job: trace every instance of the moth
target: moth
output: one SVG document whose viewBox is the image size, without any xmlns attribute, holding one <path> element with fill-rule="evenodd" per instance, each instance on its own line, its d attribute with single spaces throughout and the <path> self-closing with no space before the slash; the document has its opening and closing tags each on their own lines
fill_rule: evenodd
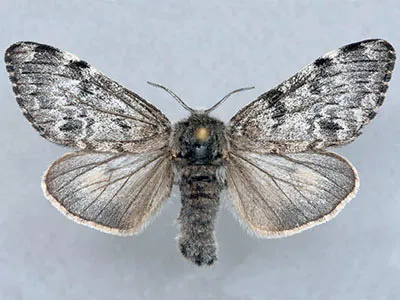
<svg viewBox="0 0 400 300">
<path fill-rule="evenodd" d="M 271 90 L 263 94 L 242 109 L 226 125 L 209 114 L 231 95 L 246 88 L 233 91 L 207 110 L 196 110 L 189 107 L 172 91 L 158 84 L 152 84 L 165 90 L 190 112 L 190 117 L 172 125 L 165 115 L 150 103 L 93 68 L 88 63 L 69 53 L 50 46 L 31 42 L 21 42 L 11 45 L 5 52 L 5 62 L 17 101 L 24 115 L 41 136 L 55 143 L 82 150 L 69 153 L 54 162 L 43 175 L 42 187 L 45 195 L 55 207 L 74 221 L 110 234 L 131 235 L 141 231 L 169 197 L 173 184 L 179 185 L 182 206 L 178 219 L 180 225 L 179 248 L 184 257 L 198 265 L 212 265 L 217 259 L 217 247 L 215 239 L 215 224 L 223 190 L 230 195 L 234 213 L 249 232 L 264 238 L 274 238 L 292 235 L 332 219 L 356 194 L 359 184 L 357 172 L 350 162 L 337 154 L 327 151 L 327 147 L 344 145 L 354 140 L 369 121 L 375 117 L 377 109 L 382 105 L 395 62 L 395 51 L 389 43 L 378 38 L 350 44 L 323 56 Z"/>
</svg>

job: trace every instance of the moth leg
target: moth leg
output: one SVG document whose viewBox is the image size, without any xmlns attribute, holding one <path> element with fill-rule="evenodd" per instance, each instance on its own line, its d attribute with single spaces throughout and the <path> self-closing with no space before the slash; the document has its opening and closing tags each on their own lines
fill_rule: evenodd
<svg viewBox="0 0 400 300">
<path fill-rule="evenodd" d="M 169 153 L 169 157 L 168 158 L 172 160 L 177 158 L 178 156 L 178 151 L 176 151 L 176 150 L 172 148 L 168 148 Z"/>
<path fill-rule="evenodd" d="M 229 152 L 226 150 L 222 150 L 222 157 L 224 161 L 229 161 Z"/>
</svg>

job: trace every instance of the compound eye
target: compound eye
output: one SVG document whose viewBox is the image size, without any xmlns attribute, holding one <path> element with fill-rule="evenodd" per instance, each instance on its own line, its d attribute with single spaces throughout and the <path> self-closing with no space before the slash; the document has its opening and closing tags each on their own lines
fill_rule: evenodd
<svg viewBox="0 0 400 300">
<path fill-rule="evenodd" d="M 196 139 L 201 142 L 207 140 L 210 135 L 210 131 L 209 129 L 204 127 L 199 127 L 201 128 L 196 129 L 195 134 Z"/>
</svg>

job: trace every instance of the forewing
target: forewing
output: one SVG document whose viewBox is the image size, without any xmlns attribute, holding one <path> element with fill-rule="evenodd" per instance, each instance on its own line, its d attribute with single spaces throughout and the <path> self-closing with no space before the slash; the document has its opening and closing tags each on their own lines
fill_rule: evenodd
<svg viewBox="0 0 400 300">
<path fill-rule="evenodd" d="M 261 237 L 273 238 L 291 235 L 331 219 L 343 208 L 345 204 L 355 196 L 358 188 L 358 179 L 356 171 L 348 161 L 336 154 L 324 151 L 297 153 L 283 155 L 267 154 L 258 154 L 242 151 L 230 154 L 227 170 L 227 176 L 228 190 L 233 198 L 234 209 L 240 220 L 252 232 Z"/>
<path fill-rule="evenodd" d="M 170 160 L 163 151 L 155 151 L 144 154 L 123 154 L 77 151 L 66 155 L 53 163 L 44 175 L 42 186 L 46 196 L 56 208 L 77 222 L 108 233 L 126 235 L 137 233 L 150 219 L 158 210 L 163 202 L 169 197 L 173 178 Z"/>
<path fill-rule="evenodd" d="M 68 146 L 99 151 L 126 152 L 136 153 L 158 149 L 166 145 L 170 129 L 170 122 L 160 111 L 137 95 L 113 81 L 100 72 L 91 67 L 88 63 L 69 53 L 49 46 L 30 42 L 20 42 L 11 46 L 6 50 L 5 57 L 6 66 L 19 104 L 25 116 L 39 132 L 44 137 L 54 142 Z"/>
<path fill-rule="evenodd" d="M 321 57 L 286 81 L 259 97 L 236 114 L 231 120 L 228 127 L 228 133 L 233 147 L 257 152 L 270 153 L 277 153 L 298 152 L 313 149 L 321 149 L 331 146 L 340 145 L 350 142 L 361 134 L 361 130 L 376 114 L 376 110 L 382 105 L 395 62 L 395 53 L 393 47 L 387 42 L 383 40 L 368 40 L 357 43 L 351 44 L 329 53 Z"/>
</svg>

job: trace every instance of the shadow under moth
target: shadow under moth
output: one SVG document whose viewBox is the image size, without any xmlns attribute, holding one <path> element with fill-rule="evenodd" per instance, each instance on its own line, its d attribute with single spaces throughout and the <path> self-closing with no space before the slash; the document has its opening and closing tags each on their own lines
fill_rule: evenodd
<svg viewBox="0 0 400 300">
<path fill-rule="evenodd" d="M 189 107 L 175 94 L 165 87 L 155 84 L 169 93 L 192 114 L 174 125 L 154 106 L 70 53 L 45 45 L 32 42 L 21 42 L 11 45 L 5 52 L 5 62 L 17 101 L 24 115 L 41 136 L 55 143 L 81 150 L 66 154 L 51 165 L 44 175 L 42 185 L 45 195 L 55 207 L 74 221 L 111 234 L 130 235 L 140 232 L 168 198 L 173 184 L 179 185 L 182 206 L 178 219 L 180 225 L 179 248 L 184 257 L 198 265 L 212 265 L 217 259 L 214 227 L 219 209 L 221 191 L 226 190 L 231 199 L 234 214 L 249 231 L 262 238 L 275 238 L 294 234 L 331 219 L 355 196 L 359 183 L 356 170 L 346 159 L 325 149 L 332 146 L 341 146 L 354 140 L 369 121 L 375 117 L 377 109 L 382 105 L 395 62 L 395 50 L 385 40 L 375 39 L 354 43 L 328 53 L 273 89 L 263 94 L 242 109 L 226 124 L 211 116 L 211 112 L 232 94 L 245 89 L 234 90 L 208 110 L 195 110 Z"/>
</svg>

